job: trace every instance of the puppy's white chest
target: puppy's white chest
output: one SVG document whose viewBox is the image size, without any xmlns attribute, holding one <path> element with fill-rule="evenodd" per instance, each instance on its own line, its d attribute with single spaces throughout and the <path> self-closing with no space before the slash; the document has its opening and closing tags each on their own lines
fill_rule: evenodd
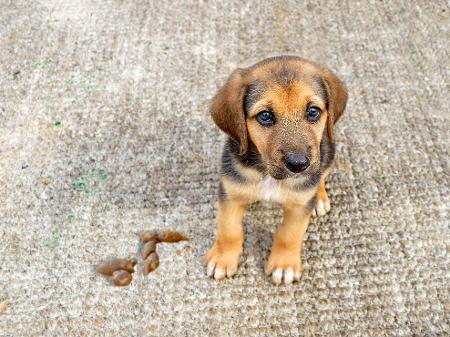
<svg viewBox="0 0 450 337">
<path fill-rule="evenodd" d="M 286 200 L 286 192 L 278 181 L 271 177 L 267 176 L 261 180 L 257 186 L 257 195 L 260 200 L 282 203 Z"/>
</svg>

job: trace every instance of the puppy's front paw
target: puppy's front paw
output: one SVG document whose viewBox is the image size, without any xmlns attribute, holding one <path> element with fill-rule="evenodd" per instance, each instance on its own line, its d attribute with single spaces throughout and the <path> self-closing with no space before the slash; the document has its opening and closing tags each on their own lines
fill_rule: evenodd
<svg viewBox="0 0 450 337">
<path fill-rule="evenodd" d="M 286 284 L 290 284 L 294 281 L 299 281 L 301 274 L 301 261 L 299 256 L 289 251 L 279 250 L 272 250 L 268 261 L 265 267 L 265 272 L 267 276 L 271 276 L 272 280 L 274 284 L 278 285 L 282 283 Z"/>
<path fill-rule="evenodd" d="M 315 208 L 312 210 L 312 214 L 310 214 L 314 217 L 317 217 L 325 215 L 326 213 L 330 211 L 331 205 L 330 207 L 330 202 L 326 191 L 325 190 L 321 191 L 319 190 L 317 197 Z"/>
<path fill-rule="evenodd" d="M 218 280 L 233 276 L 237 271 L 239 259 L 242 252 L 242 250 L 240 247 L 226 246 L 225 247 L 215 242 L 211 249 L 210 249 L 205 257 L 204 262 L 207 266 L 207 275 L 214 278 Z"/>
</svg>

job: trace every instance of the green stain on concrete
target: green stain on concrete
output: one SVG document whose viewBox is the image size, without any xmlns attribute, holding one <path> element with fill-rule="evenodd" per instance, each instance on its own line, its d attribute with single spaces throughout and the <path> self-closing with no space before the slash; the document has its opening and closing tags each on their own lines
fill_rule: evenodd
<svg viewBox="0 0 450 337">
<path fill-rule="evenodd" d="M 88 169 L 83 169 L 78 181 L 75 181 L 72 185 L 73 191 L 80 192 L 87 196 L 91 196 L 95 193 L 99 193 L 98 187 L 100 186 L 102 181 L 106 181 L 109 177 L 108 173 L 105 169 L 101 168 L 100 169 L 96 168 L 92 168 Z"/>
<path fill-rule="evenodd" d="M 84 191 L 86 188 L 86 183 L 83 181 L 80 181 L 73 183 L 72 186 L 75 191 Z"/>
<path fill-rule="evenodd" d="M 57 227 L 53 229 L 51 233 L 52 237 L 51 241 L 43 243 L 41 246 L 43 248 L 55 248 L 59 246 L 60 244 L 60 229 Z"/>
<path fill-rule="evenodd" d="M 53 60 L 49 59 L 43 61 L 34 63 L 33 67 L 36 69 L 43 69 L 47 68 L 53 64 L 54 64 Z"/>
</svg>

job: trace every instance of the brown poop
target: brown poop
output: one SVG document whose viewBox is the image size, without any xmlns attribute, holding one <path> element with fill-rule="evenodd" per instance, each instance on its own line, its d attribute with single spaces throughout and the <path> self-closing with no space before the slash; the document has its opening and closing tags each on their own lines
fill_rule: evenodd
<svg viewBox="0 0 450 337">
<path fill-rule="evenodd" d="M 153 251 L 143 263 L 144 264 L 143 269 L 144 276 L 146 276 L 151 272 L 152 272 L 158 268 L 159 264 L 159 257 L 157 253 Z"/>
<path fill-rule="evenodd" d="M 189 240 L 186 236 L 178 232 L 170 230 L 166 230 L 162 232 L 153 230 L 154 231 L 142 231 L 140 234 L 141 241 L 145 243 L 142 249 L 142 257 L 144 261 L 143 272 L 145 276 L 151 272 L 157 269 L 159 265 L 159 257 L 156 251 L 156 244 L 163 242 L 172 243 Z"/>
<path fill-rule="evenodd" d="M 153 231 L 144 231 L 140 233 L 140 237 L 143 242 L 153 241 L 157 242 L 155 243 L 162 242 L 173 243 L 181 241 L 185 241 L 189 240 L 187 237 L 180 233 L 175 231 L 169 230 L 167 230 L 163 232 Z"/>
<path fill-rule="evenodd" d="M 132 276 L 128 271 L 124 270 L 117 270 L 113 272 L 112 277 L 113 284 L 116 286 L 127 286 L 131 283 L 132 279 Z"/>
<path fill-rule="evenodd" d="M 96 267 L 96 271 L 100 273 L 108 276 L 112 276 L 113 272 L 117 270 L 124 270 L 130 273 L 131 273 L 135 272 L 134 267 L 138 261 L 134 258 L 128 259 L 117 258 L 113 258 L 113 259 L 106 261 Z"/>
<path fill-rule="evenodd" d="M 156 242 L 154 241 L 147 241 L 149 242 L 145 243 L 142 249 L 141 254 L 144 261 L 151 253 L 156 252 Z"/>
<path fill-rule="evenodd" d="M 178 232 L 170 230 L 166 230 L 164 231 L 144 231 L 140 233 L 140 237 L 144 244 L 142 248 L 141 253 L 143 260 L 143 272 L 145 276 L 157 269 L 160 263 L 159 257 L 156 251 L 156 244 L 162 242 L 172 243 L 189 240 L 186 236 Z M 116 286 L 128 286 L 132 281 L 132 273 L 134 273 L 134 268 L 137 263 L 136 258 L 127 259 L 119 258 L 114 258 L 104 262 L 96 267 L 96 271 L 107 276 L 111 276 L 112 283 Z"/>
</svg>

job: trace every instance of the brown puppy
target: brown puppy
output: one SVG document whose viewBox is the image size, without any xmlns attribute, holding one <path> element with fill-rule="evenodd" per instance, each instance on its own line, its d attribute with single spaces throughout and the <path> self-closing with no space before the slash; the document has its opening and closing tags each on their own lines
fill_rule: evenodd
<svg viewBox="0 0 450 337">
<path fill-rule="evenodd" d="M 284 220 L 275 233 L 270 256 L 265 268 L 266 275 L 271 275 L 275 284 L 290 283 L 300 278 L 301 266 L 301 243 L 311 215 L 324 215 L 330 208 L 324 181 L 334 157 L 333 126 L 344 111 L 347 99 L 347 88 L 330 70 L 294 56 L 283 56 L 266 59 L 248 68 L 235 70 L 213 99 L 210 108 L 211 115 L 218 127 L 229 135 L 223 151 L 219 192 L 218 225 L 216 240 L 206 256 L 207 274 L 218 280 L 236 274 L 243 243 L 243 233 L 242 220 L 246 206 L 259 200 L 280 203 L 284 211 Z"/>
</svg>

